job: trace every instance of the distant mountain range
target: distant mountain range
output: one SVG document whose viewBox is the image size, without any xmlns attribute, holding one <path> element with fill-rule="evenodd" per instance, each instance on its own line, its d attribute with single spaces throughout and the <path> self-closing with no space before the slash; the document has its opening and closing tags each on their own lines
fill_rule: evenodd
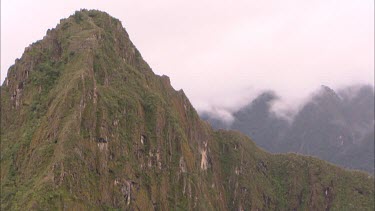
<svg viewBox="0 0 375 211">
<path fill-rule="evenodd" d="M 276 153 L 293 152 L 315 156 L 333 163 L 346 167 L 374 173 L 374 87 L 367 85 L 359 85 L 344 88 L 337 91 L 337 92 L 326 86 L 322 86 L 311 98 L 297 113 L 291 121 L 277 115 L 271 110 L 271 105 L 279 98 L 275 92 L 268 91 L 261 94 L 248 104 L 232 114 L 234 118 L 233 122 L 229 124 L 217 117 L 209 113 L 201 113 L 202 118 L 209 121 L 214 128 L 220 128 L 238 130 L 246 134 L 260 146 L 268 151 Z"/>
</svg>

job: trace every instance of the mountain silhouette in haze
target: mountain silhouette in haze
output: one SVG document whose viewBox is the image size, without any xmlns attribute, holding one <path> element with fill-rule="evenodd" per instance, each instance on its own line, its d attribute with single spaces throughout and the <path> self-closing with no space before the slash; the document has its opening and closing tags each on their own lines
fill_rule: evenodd
<svg viewBox="0 0 375 211">
<path fill-rule="evenodd" d="M 203 113 L 202 117 L 212 123 L 215 128 L 222 128 L 238 130 L 246 134 L 250 137 L 260 146 L 268 151 L 276 153 L 295 152 L 307 155 L 312 155 L 336 164 L 349 168 L 367 171 L 373 174 L 374 170 L 374 87 L 367 85 L 359 85 L 357 86 L 350 86 L 342 89 L 337 92 L 326 86 L 322 86 L 304 105 L 297 113 L 291 122 L 273 112 L 271 106 L 277 99 L 277 95 L 272 92 L 265 92 L 260 95 L 250 103 L 237 111 L 233 113 L 234 120 L 230 125 L 226 124 L 221 119 Z"/>
</svg>

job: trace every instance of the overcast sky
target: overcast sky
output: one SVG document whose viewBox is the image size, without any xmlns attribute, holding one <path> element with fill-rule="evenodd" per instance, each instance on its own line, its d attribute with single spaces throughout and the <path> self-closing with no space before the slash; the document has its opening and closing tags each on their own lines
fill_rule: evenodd
<svg viewBox="0 0 375 211">
<path fill-rule="evenodd" d="M 170 0 L 152 1 L 130 0 L 107 1 L 67 0 L 62 1 L 40 0 L 25 1 L 15 0 L 1 0 L 1 83 L 4 79 L 9 66 L 13 64 L 15 59 L 20 57 L 27 46 L 43 37 L 48 29 L 55 27 L 61 18 L 65 18 L 81 8 L 102 10 L 121 20 L 131 39 L 155 73 L 169 75 L 175 89 L 183 89 L 198 110 L 208 110 L 213 107 L 222 108 L 236 108 L 261 90 L 274 88 L 290 105 L 297 105 L 303 97 L 323 84 L 333 87 L 358 83 L 374 83 L 374 0 L 230 0 Z"/>
</svg>

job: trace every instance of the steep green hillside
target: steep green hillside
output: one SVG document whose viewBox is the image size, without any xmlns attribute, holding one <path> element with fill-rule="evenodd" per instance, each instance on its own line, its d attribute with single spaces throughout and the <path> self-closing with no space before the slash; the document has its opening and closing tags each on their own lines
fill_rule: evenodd
<svg viewBox="0 0 375 211">
<path fill-rule="evenodd" d="M 9 70 L 6 80 L 1 89 L 1 210 L 8 210 L 276 210 L 374 210 L 374 178 L 364 173 L 346 171 L 316 159 L 291 154 L 285 155 L 271 155 L 257 148 L 254 143 L 245 136 L 235 132 L 215 131 L 200 119 L 184 93 L 173 89 L 167 76 L 158 76 L 154 74 L 130 40 L 120 21 L 103 12 L 82 10 L 63 20 L 41 40 L 28 47 L 20 59 Z"/>
</svg>

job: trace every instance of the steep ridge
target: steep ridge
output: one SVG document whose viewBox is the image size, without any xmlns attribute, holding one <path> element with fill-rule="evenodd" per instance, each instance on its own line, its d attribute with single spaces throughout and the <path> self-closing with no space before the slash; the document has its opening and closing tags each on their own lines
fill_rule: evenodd
<svg viewBox="0 0 375 211">
<path fill-rule="evenodd" d="M 201 120 L 182 90 L 174 91 L 168 77 L 155 75 L 130 40 L 120 21 L 103 12 L 82 10 L 60 22 L 55 29 L 49 30 L 44 38 L 28 47 L 20 59 L 9 69 L 7 77 L 1 89 L 1 210 L 8 210 L 149 210 L 294 210 L 330 210 L 355 209 L 374 210 L 374 178 L 364 173 L 347 171 L 316 159 L 292 154 L 272 155 L 261 150 L 248 138 L 240 133 L 222 130 L 214 131 L 208 124 Z"/>
<path fill-rule="evenodd" d="M 246 106 L 233 114 L 234 118 L 234 121 L 230 128 L 243 132 L 256 141 L 257 145 L 272 152 L 276 152 L 279 148 L 277 145 L 277 141 L 283 136 L 289 125 L 288 121 L 277 116 L 274 113 L 270 112 L 272 103 L 278 98 L 276 94 L 269 91 L 270 92 L 265 92 L 258 96 L 250 105 Z"/>
</svg>

